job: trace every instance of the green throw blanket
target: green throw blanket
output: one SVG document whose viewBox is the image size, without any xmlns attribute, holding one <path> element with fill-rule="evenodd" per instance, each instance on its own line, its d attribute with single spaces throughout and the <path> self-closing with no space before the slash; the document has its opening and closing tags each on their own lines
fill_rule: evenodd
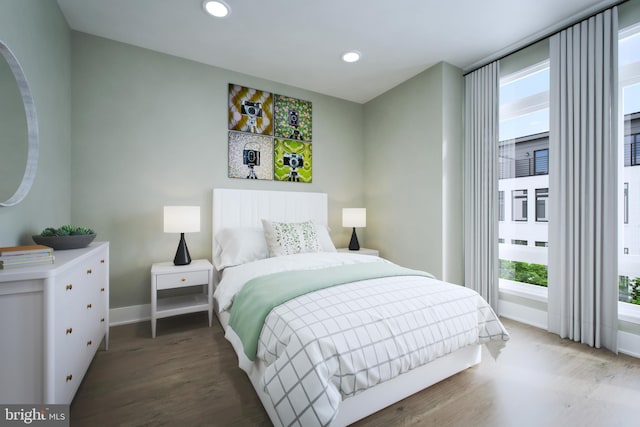
<svg viewBox="0 0 640 427">
<path fill-rule="evenodd" d="M 244 352 L 249 359 L 255 361 L 259 337 L 266 317 L 272 309 L 296 297 L 318 290 L 337 285 L 377 278 L 396 276 L 424 276 L 434 278 L 431 274 L 421 271 L 408 269 L 391 263 L 376 262 L 372 263 L 351 264 L 321 269 L 288 271 L 262 276 L 248 281 L 236 296 L 232 305 L 229 325 L 239 337 L 243 345 Z"/>
</svg>

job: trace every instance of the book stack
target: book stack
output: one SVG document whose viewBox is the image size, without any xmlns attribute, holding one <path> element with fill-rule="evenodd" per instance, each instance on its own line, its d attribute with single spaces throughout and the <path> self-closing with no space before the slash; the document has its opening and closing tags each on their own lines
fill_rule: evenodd
<svg viewBox="0 0 640 427">
<path fill-rule="evenodd" d="M 4 247 L 0 248 L 0 270 L 41 265 L 53 264 L 55 260 L 53 253 L 53 249 L 49 247 L 41 245 L 28 245 L 24 246 Z"/>
</svg>

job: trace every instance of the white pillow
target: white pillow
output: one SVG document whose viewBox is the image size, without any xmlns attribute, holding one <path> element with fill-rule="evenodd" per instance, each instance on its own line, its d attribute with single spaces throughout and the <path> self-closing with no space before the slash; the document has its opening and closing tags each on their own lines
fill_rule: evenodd
<svg viewBox="0 0 640 427">
<path fill-rule="evenodd" d="M 269 257 L 269 252 L 263 230 L 259 227 L 238 227 L 234 228 L 224 228 L 215 235 L 216 249 L 213 259 L 214 267 L 221 272 L 224 268 L 234 266 Z"/>
<path fill-rule="evenodd" d="M 315 225 L 310 221 L 299 223 L 293 223 L 273 222 L 263 219 L 262 222 L 264 231 L 264 235 L 270 256 L 272 257 L 302 253 L 315 252 L 320 252 L 321 248 L 318 239 Z"/>
<path fill-rule="evenodd" d="M 315 228 L 317 234 L 318 242 L 322 251 L 327 252 L 337 252 L 335 245 L 333 243 L 329 234 L 329 229 L 328 227 L 315 222 L 314 223 Z"/>
</svg>

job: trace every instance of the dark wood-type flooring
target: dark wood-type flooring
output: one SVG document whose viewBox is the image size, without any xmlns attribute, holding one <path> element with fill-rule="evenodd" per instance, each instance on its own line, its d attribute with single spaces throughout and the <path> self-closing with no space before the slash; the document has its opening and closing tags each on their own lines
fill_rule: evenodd
<svg viewBox="0 0 640 427">
<path fill-rule="evenodd" d="M 605 350 L 597 350 L 559 338 L 542 330 L 504 319 L 512 338 L 496 362 L 483 347 L 483 362 L 356 423 L 357 427 L 424 426 L 518 426 L 563 426 L 640 426 L 640 359 L 622 355 L 616 356 Z M 71 406 L 71 427 L 99 426 L 271 426 L 270 422 L 247 377 L 237 366 L 237 358 L 216 320 L 211 328 L 207 327 L 206 312 L 158 320 L 157 339 L 151 339 L 150 321 L 111 328 L 110 350 L 98 352 Z"/>
</svg>

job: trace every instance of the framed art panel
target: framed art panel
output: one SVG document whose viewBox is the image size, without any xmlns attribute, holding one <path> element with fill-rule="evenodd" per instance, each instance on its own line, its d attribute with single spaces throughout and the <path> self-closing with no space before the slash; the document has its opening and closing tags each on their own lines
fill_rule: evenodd
<svg viewBox="0 0 640 427">
<path fill-rule="evenodd" d="M 312 102 L 301 100 L 276 94 L 274 95 L 275 113 L 275 137 L 306 141 L 312 141 Z"/>
<path fill-rule="evenodd" d="M 274 144 L 274 179 L 278 181 L 286 181 L 312 183 L 312 144 L 305 142 L 281 139 L 276 138 Z"/>
<path fill-rule="evenodd" d="M 253 89 L 229 83 L 228 104 L 229 109 L 228 114 L 228 126 L 229 130 L 239 131 L 265 135 L 273 135 L 273 95 L 269 92 Z"/>
<path fill-rule="evenodd" d="M 235 178 L 273 180 L 274 172 L 274 143 L 272 137 L 238 132 L 229 132 L 228 141 L 228 177 Z"/>
</svg>

